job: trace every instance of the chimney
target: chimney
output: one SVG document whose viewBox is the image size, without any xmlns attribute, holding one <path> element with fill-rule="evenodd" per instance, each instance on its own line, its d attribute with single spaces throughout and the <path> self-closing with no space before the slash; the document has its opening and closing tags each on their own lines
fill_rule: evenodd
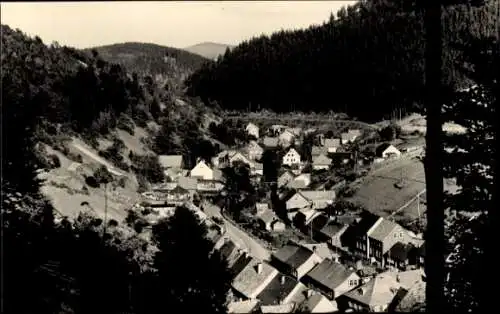
<svg viewBox="0 0 500 314">
<path fill-rule="evenodd" d="M 256 267 L 256 270 L 257 274 L 261 274 L 262 272 L 262 270 L 263 266 L 261 262 L 260 262 L 258 263 L 257 263 L 255 267 Z"/>
<path fill-rule="evenodd" d="M 280 281 L 281 285 L 284 285 L 285 283 L 286 277 L 285 276 L 281 276 Z"/>
<path fill-rule="evenodd" d="M 306 297 L 309 299 L 313 294 L 313 290 L 312 289 L 308 289 L 306 292 Z"/>
<path fill-rule="evenodd" d="M 312 248 L 314 253 L 317 253 L 317 247 L 315 244 Z"/>
<path fill-rule="evenodd" d="M 360 295 L 364 295 L 365 292 L 363 288 L 359 288 L 358 291 Z"/>
</svg>

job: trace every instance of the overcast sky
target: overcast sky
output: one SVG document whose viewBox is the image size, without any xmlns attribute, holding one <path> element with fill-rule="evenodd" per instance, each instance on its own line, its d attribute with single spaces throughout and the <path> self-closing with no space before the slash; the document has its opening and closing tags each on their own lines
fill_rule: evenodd
<svg viewBox="0 0 500 314">
<path fill-rule="evenodd" d="M 263 33 L 268 34 L 281 29 L 291 29 L 307 27 L 312 24 L 320 24 L 327 19 L 333 10 L 334 14 L 341 7 L 354 3 L 355 1 L 239 1 L 175 2 L 142 2 L 89 2 L 1 3 L 1 23 L 17 28 L 30 35 L 37 35 L 47 44 L 57 40 L 60 44 L 81 48 L 85 48 L 115 43 L 131 42 L 146 42 L 181 48 L 206 41 L 235 45 L 244 40 Z"/>
</svg>

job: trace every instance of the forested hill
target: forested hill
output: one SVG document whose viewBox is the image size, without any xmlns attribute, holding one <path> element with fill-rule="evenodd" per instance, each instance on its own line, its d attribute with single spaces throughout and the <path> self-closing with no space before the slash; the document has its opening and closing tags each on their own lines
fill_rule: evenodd
<svg viewBox="0 0 500 314">
<path fill-rule="evenodd" d="M 184 76 L 198 69 L 205 63 L 211 61 L 199 55 L 183 50 L 154 44 L 146 43 L 128 42 L 97 47 L 86 49 L 88 53 L 94 48 L 104 60 L 125 66 L 128 70 L 139 73 L 148 74 L 160 74 L 172 76 Z"/>
<path fill-rule="evenodd" d="M 266 108 L 280 112 L 294 110 L 341 111 L 365 120 L 376 120 L 388 115 L 396 108 L 412 109 L 421 102 L 424 68 L 424 32 L 422 11 L 408 0 L 373 0 L 361 2 L 339 11 L 336 18 L 332 16 L 325 24 L 298 31 L 281 31 L 268 36 L 262 36 L 240 44 L 215 63 L 206 65 L 187 79 L 188 93 L 216 101 L 224 109 L 251 109 Z M 494 32 L 494 0 L 482 8 L 469 8 L 464 5 L 448 7 L 443 12 L 444 36 L 444 81 L 457 86 L 466 83 L 454 64 L 458 52 L 451 46 L 465 38 L 464 32 L 485 33 Z"/>
</svg>

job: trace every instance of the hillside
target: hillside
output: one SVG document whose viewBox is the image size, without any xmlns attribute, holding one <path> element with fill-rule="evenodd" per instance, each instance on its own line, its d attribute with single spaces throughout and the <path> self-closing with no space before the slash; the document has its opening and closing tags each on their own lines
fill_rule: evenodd
<svg viewBox="0 0 500 314">
<path fill-rule="evenodd" d="M 46 169 L 40 176 L 45 179 L 42 191 L 53 203 L 57 212 L 62 216 L 75 217 L 81 210 L 89 210 L 102 217 L 104 212 L 104 189 L 95 183 L 99 169 L 104 167 L 111 173 L 112 181 L 108 188 L 108 215 L 120 222 L 125 216 L 126 212 L 139 198 L 138 192 L 148 188 L 149 184 L 162 180 L 162 173 L 155 154 L 182 154 L 190 164 L 208 149 L 212 149 L 213 140 L 207 130 L 209 123 L 215 120 L 216 114 L 198 100 L 186 97 L 180 91 L 165 87 L 168 81 L 150 79 L 155 74 L 145 70 L 138 74 L 121 65 L 107 62 L 97 51 L 92 53 L 84 52 L 69 47 L 47 46 L 38 37 L 30 38 L 21 31 L 2 24 L 1 78 L 2 82 L 2 168 L 9 179 L 22 181 L 26 179 L 16 177 L 15 169 L 22 167 L 24 161 L 14 157 L 14 148 L 21 142 L 26 142 L 24 135 L 29 128 L 35 144 L 34 149 L 40 161 L 39 167 Z M 180 74 L 204 59 L 184 52 L 182 62 L 172 57 L 172 63 L 185 65 L 163 68 L 172 71 L 162 76 L 168 80 L 181 81 Z M 161 132 L 168 127 L 168 136 Z M 187 57 L 191 56 L 192 63 L 188 64 Z M 140 63 L 132 63 L 132 69 Z"/>
<path fill-rule="evenodd" d="M 375 121 L 387 118 L 396 110 L 411 112 L 421 108 L 423 91 L 425 42 L 422 10 L 414 5 L 412 1 L 377 0 L 359 2 L 352 6 L 342 9 L 322 25 L 294 31 L 281 31 L 268 36 L 261 36 L 241 43 L 216 63 L 207 65 L 193 74 L 188 80 L 188 93 L 215 101 L 224 109 L 269 109 L 277 112 L 296 111 L 328 111 L 343 112 L 360 119 Z M 470 84 L 459 68 L 460 50 L 453 48 L 466 39 L 465 34 L 491 34 L 495 32 L 495 0 L 490 0 L 486 6 L 479 8 L 470 8 L 465 5 L 448 6 L 443 11 L 443 58 L 444 66 L 443 81 L 452 88 Z"/>
<path fill-rule="evenodd" d="M 141 74 L 153 74 L 176 75 L 189 73 L 198 69 L 205 63 L 211 61 L 206 58 L 188 51 L 149 43 L 129 42 L 96 47 L 85 49 L 88 53 L 95 49 L 103 59 L 109 62 L 117 63 L 126 67 L 129 71 Z"/>
<path fill-rule="evenodd" d="M 211 60 L 216 60 L 219 55 L 223 55 L 228 48 L 233 50 L 234 46 L 223 44 L 211 42 L 205 42 L 197 44 L 185 48 L 183 49 L 187 51 L 204 57 Z"/>
</svg>

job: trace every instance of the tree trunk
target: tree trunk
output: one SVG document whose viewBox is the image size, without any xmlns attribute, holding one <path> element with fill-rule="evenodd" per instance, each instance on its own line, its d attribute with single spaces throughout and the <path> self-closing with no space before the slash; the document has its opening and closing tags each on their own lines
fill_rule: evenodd
<svg viewBox="0 0 500 314">
<path fill-rule="evenodd" d="M 445 309 L 444 294 L 444 221 L 442 147 L 442 115 L 441 110 L 442 106 L 441 97 L 442 90 L 441 85 L 442 60 L 441 21 L 441 1 L 425 1 L 425 19 L 424 17 L 426 42 L 425 71 L 427 124 L 425 170 L 427 197 L 427 228 L 425 236 L 426 242 L 426 253 L 425 268 L 427 279 L 426 294 L 427 312 L 439 312 Z"/>
</svg>

